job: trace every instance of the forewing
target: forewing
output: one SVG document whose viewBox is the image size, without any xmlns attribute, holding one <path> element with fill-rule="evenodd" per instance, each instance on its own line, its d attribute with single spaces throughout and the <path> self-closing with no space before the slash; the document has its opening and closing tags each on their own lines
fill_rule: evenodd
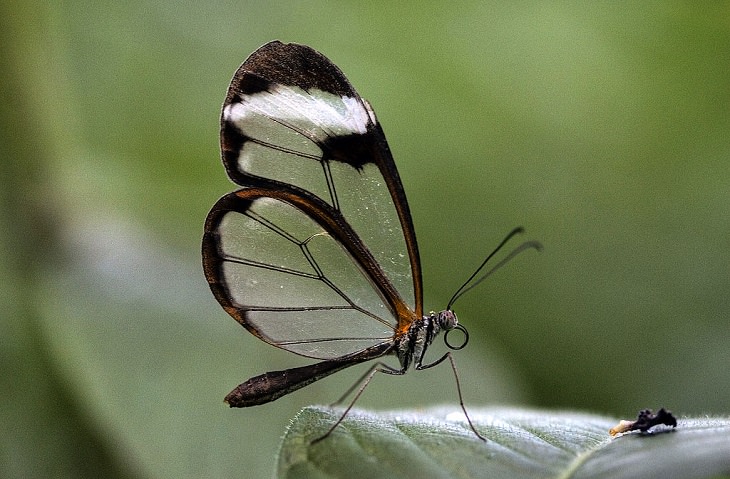
<svg viewBox="0 0 730 479">
<path fill-rule="evenodd" d="M 400 179 L 381 128 L 369 104 L 358 95 L 338 68 L 322 55 L 307 46 L 271 42 L 253 53 L 236 72 L 228 91 L 222 114 L 221 141 L 223 161 L 232 180 L 243 186 L 262 187 L 287 191 L 305 198 L 317 198 L 329 206 L 339 222 L 350 225 L 356 240 L 363 243 L 385 279 L 376 285 L 390 310 L 399 317 L 401 328 L 422 314 L 422 294 L 420 261 L 410 213 Z"/>
</svg>

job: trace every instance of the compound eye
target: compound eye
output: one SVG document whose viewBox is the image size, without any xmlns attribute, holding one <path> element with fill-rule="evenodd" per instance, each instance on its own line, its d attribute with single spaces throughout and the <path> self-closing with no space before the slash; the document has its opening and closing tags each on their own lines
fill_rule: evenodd
<svg viewBox="0 0 730 479">
<path fill-rule="evenodd" d="M 438 315 L 438 319 L 441 329 L 448 330 L 454 329 L 458 323 L 458 320 L 455 313 L 450 310 L 443 310 Z"/>
</svg>

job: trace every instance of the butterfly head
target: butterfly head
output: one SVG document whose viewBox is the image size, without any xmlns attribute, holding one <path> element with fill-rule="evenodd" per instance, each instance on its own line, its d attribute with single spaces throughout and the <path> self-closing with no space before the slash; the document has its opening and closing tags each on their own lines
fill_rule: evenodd
<svg viewBox="0 0 730 479">
<path fill-rule="evenodd" d="M 440 312 L 435 315 L 436 321 L 440 329 L 444 331 L 444 341 L 448 348 L 454 350 L 459 350 L 465 347 L 468 342 L 469 337 L 467 329 L 459 324 L 456 314 L 452 310 L 448 309 Z M 453 330 L 458 330 L 462 332 L 463 336 L 463 341 L 459 344 L 455 345 L 449 342 L 448 337 Z"/>
</svg>

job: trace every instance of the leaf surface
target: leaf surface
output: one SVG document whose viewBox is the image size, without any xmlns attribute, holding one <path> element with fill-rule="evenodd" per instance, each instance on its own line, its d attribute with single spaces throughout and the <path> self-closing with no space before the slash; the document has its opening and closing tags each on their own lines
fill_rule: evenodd
<svg viewBox="0 0 730 479">
<path fill-rule="evenodd" d="M 604 416 L 578 412 L 505 408 L 470 409 L 470 417 L 487 442 L 480 441 L 469 428 L 460 411 L 451 408 L 373 413 L 353 409 L 331 436 L 314 444 L 309 443 L 323 434 L 337 419 L 343 410 L 311 407 L 302 410 L 294 419 L 284 438 L 278 459 L 278 477 L 285 478 L 431 478 L 691 478 L 716 477 L 730 473 L 730 418 L 680 418 L 676 429 L 658 425 L 649 434 L 629 433 L 612 438 L 607 431 L 620 420 Z"/>
</svg>

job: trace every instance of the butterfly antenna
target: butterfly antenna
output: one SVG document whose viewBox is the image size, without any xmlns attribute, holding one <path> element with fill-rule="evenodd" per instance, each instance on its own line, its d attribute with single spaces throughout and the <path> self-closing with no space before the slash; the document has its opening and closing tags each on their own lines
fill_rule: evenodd
<svg viewBox="0 0 730 479">
<path fill-rule="evenodd" d="M 541 243 L 537 241 L 527 241 L 519 245 L 506 256 L 480 277 L 474 280 L 494 255 L 501 250 L 512 237 L 525 231 L 522 227 L 517 227 L 511 231 L 485 259 L 474 272 L 462 285 L 454 294 L 448 303 L 446 310 L 451 310 L 453 305 L 458 298 L 475 287 L 496 271 L 506 264 L 517 255 L 526 250 L 533 249 L 540 251 L 544 248 Z"/>
</svg>

